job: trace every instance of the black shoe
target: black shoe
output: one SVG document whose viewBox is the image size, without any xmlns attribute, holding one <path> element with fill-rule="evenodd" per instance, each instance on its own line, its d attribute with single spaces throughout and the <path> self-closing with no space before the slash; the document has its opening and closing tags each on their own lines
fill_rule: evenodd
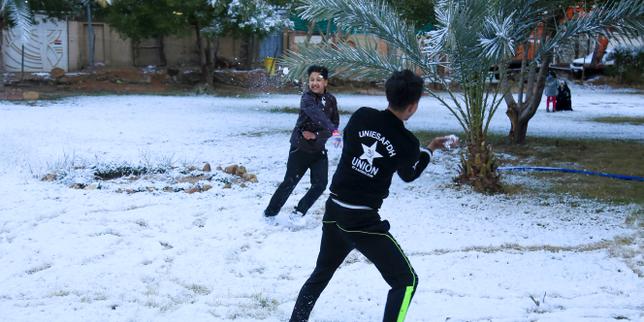
<svg viewBox="0 0 644 322">
<path fill-rule="evenodd" d="M 289 220 L 292 225 L 299 227 L 306 225 L 306 220 L 303 213 L 297 210 L 293 210 L 289 216 Z"/>
<path fill-rule="evenodd" d="M 263 212 L 263 216 L 266 223 L 272 226 L 276 226 L 277 224 L 276 218 L 277 214 L 273 215 L 269 214 L 266 210 Z"/>
</svg>

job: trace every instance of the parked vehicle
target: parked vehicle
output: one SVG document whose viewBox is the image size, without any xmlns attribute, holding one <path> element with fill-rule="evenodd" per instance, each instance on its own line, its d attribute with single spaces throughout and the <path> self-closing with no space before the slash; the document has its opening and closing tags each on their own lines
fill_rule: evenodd
<svg viewBox="0 0 644 322">
<path fill-rule="evenodd" d="M 574 77 L 581 77 L 582 73 L 587 77 L 604 71 L 605 67 L 612 66 L 615 64 L 615 52 L 614 48 L 608 48 L 603 55 L 597 65 L 592 65 L 591 63 L 593 59 L 593 53 L 591 53 L 585 57 L 575 58 L 570 65 L 570 70 Z"/>
</svg>

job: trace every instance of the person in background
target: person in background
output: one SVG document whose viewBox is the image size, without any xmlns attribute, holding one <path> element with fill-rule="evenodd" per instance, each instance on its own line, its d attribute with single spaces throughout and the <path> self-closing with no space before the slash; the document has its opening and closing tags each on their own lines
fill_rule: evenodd
<svg viewBox="0 0 644 322">
<path fill-rule="evenodd" d="M 290 146 L 286 172 L 283 180 L 274 193 L 263 214 L 268 224 L 275 224 L 275 218 L 306 171 L 310 170 L 311 186 L 289 216 L 291 221 L 297 224 L 301 224 L 305 214 L 320 196 L 326 188 L 328 180 L 328 164 L 327 151 L 325 147 L 327 140 L 333 136 L 334 145 L 338 147 L 342 139 L 338 130 L 339 124 L 339 116 L 336 97 L 327 92 L 328 80 L 328 68 L 314 65 L 308 68 L 308 89 L 302 95 L 300 103 L 300 112 L 290 139 Z"/>
<path fill-rule="evenodd" d="M 562 80 L 559 85 L 558 91 L 557 102 L 557 111 L 571 111 L 573 110 L 571 106 L 571 92 L 568 86 L 566 81 Z"/>
<path fill-rule="evenodd" d="M 556 75 L 554 71 L 550 71 L 546 79 L 544 94 L 547 98 L 546 103 L 546 112 L 550 112 L 549 106 L 552 102 L 552 111 L 555 112 L 557 103 L 558 87 L 559 83 Z"/>
<path fill-rule="evenodd" d="M 390 223 L 386 220 L 381 220 L 379 209 L 389 193 L 392 178 L 395 173 L 405 182 L 411 182 L 420 176 L 429 163 L 433 150 L 445 148 L 449 143 L 458 144 L 449 137 L 434 138 L 426 149 L 421 148 L 418 140 L 405 126 L 405 122 L 417 111 L 424 84 L 422 79 L 409 70 L 394 72 L 384 85 L 389 106 L 384 110 L 362 107 L 354 113 L 344 129 L 344 145 L 339 163 L 333 178 L 323 220 L 321 243 L 315 269 L 301 288 L 290 319 L 291 322 L 307 321 L 317 299 L 347 255 L 354 249 L 360 251 L 370 262 L 374 264 L 390 287 L 384 311 L 384 321 L 403 321 L 418 284 L 418 276 L 396 239 L 389 233 Z M 337 319 L 354 320 L 359 318 L 342 316 Z"/>
</svg>

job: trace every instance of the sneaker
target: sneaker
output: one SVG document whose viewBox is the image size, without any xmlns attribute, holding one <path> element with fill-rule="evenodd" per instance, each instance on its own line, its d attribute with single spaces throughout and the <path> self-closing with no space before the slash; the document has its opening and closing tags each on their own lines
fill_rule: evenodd
<svg viewBox="0 0 644 322">
<path fill-rule="evenodd" d="M 263 212 L 263 216 L 265 221 L 268 225 L 275 226 L 278 224 L 276 218 L 278 216 L 274 215 L 271 215 L 266 212 L 266 210 Z"/>
<path fill-rule="evenodd" d="M 277 226 L 278 224 L 276 218 L 276 216 L 264 216 L 265 223 L 271 226 Z"/>
<path fill-rule="evenodd" d="M 292 225 L 297 226 L 303 226 L 306 224 L 306 220 L 303 213 L 299 211 L 295 210 L 289 214 L 289 221 Z"/>
</svg>

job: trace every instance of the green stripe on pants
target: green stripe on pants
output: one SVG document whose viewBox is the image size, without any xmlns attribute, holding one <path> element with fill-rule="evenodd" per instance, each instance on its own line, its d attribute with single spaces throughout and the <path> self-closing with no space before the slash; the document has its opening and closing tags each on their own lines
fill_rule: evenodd
<svg viewBox="0 0 644 322">
<path fill-rule="evenodd" d="M 409 307 L 413 291 L 414 291 L 414 287 L 409 285 L 406 289 L 405 293 L 399 314 L 397 320 L 397 322 L 403 322 L 405 319 L 407 311 Z"/>
</svg>

